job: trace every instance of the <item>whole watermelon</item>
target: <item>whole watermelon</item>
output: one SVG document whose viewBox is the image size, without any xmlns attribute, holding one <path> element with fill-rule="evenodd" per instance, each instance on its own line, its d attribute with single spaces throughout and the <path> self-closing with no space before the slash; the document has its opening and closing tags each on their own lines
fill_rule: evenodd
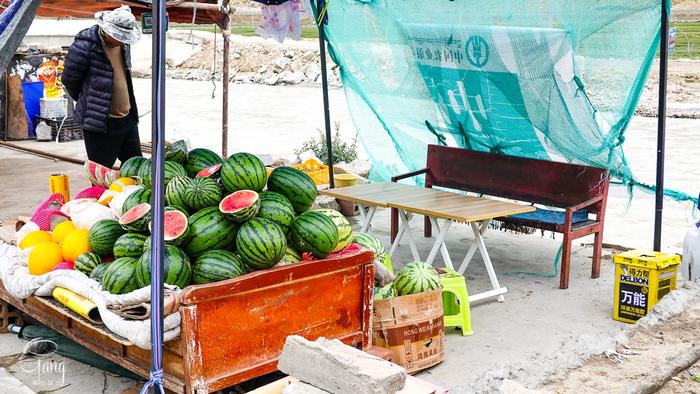
<svg viewBox="0 0 700 394">
<path fill-rule="evenodd" d="M 187 173 L 182 165 L 176 162 L 169 161 L 165 161 L 163 170 L 164 174 L 164 185 L 167 185 L 174 178 L 180 176 L 187 176 Z M 150 168 L 146 169 L 144 166 L 140 175 L 142 179 L 144 185 L 150 188 L 152 187 L 152 173 Z"/>
<path fill-rule="evenodd" d="M 102 263 L 102 259 L 98 255 L 94 253 L 87 252 L 82 254 L 75 259 L 74 264 L 74 269 L 84 273 L 85 275 L 90 276 L 94 269 Z"/>
<path fill-rule="evenodd" d="M 216 249 L 231 250 L 235 248 L 235 241 L 238 230 L 238 225 L 226 219 L 217 207 L 209 207 L 201 210 L 190 216 L 189 221 L 190 237 L 189 241 L 185 244 L 184 251 L 193 259 L 197 258 L 206 251 Z"/>
<path fill-rule="evenodd" d="M 145 240 L 148 238 L 145 234 L 137 233 L 126 233 L 119 237 L 114 244 L 113 249 L 113 254 L 115 258 L 128 257 L 139 258 L 143 253 Z"/>
<path fill-rule="evenodd" d="M 331 251 L 335 253 L 343 250 L 351 244 L 353 239 L 353 234 L 351 226 L 349 222 L 345 216 L 336 210 L 330 209 L 317 209 L 313 211 L 322 213 L 331 219 L 337 227 L 339 236 L 336 247 Z"/>
<path fill-rule="evenodd" d="M 207 168 L 223 162 L 222 158 L 214 152 L 205 148 L 195 148 L 188 152 L 187 159 L 184 165 L 184 167 L 187 172 L 188 176 L 193 177 L 200 171 Z"/>
<path fill-rule="evenodd" d="M 144 203 L 151 203 L 151 190 L 149 187 L 141 186 L 140 188 L 129 195 L 123 203 L 121 213 L 122 215 L 135 206 Z"/>
<path fill-rule="evenodd" d="M 166 185 L 165 192 L 165 200 L 167 205 L 173 206 L 186 207 L 185 199 L 186 195 L 192 184 L 193 180 L 186 176 L 176 176 Z"/>
<path fill-rule="evenodd" d="M 138 260 L 130 257 L 124 257 L 115 260 L 109 264 L 102 275 L 102 288 L 112 294 L 125 294 L 142 287 L 138 283 L 135 275 L 137 270 Z"/>
<path fill-rule="evenodd" d="M 402 296 L 435 290 L 441 287 L 440 277 L 436 270 L 430 265 L 423 262 L 412 262 L 405 265 L 396 276 L 393 284 L 396 291 L 397 295 Z"/>
<path fill-rule="evenodd" d="M 111 263 L 102 263 L 98 265 L 97 265 L 92 271 L 89 276 L 92 279 L 98 282 L 101 282 L 104 273 Z"/>
<path fill-rule="evenodd" d="M 260 206 L 257 216 L 271 220 L 278 224 L 285 234 L 289 233 L 292 224 L 296 216 L 295 213 L 294 208 L 287 198 L 280 194 L 275 192 L 268 191 L 260 193 Z"/>
<path fill-rule="evenodd" d="M 182 250 L 175 246 L 170 245 L 166 245 L 163 253 L 164 257 L 163 262 L 163 270 L 165 278 L 165 283 L 176 286 L 183 289 L 190 284 L 192 277 L 192 272 L 189 258 Z M 138 261 L 137 267 L 137 271 L 135 275 L 138 284 L 142 287 L 147 286 L 151 284 L 151 255 L 150 250 L 144 253 Z"/>
<path fill-rule="evenodd" d="M 168 161 L 172 161 L 181 164 L 185 164 L 187 157 L 188 149 L 186 141 L 182 140 L 179 140 L 171 144 L 169 144 L 164 148 L 165 160 Z"/>
<path fill-rule="evenodd" d="M 102 219 L 94 224 L 90 229 L 88 236 L 88 244 L 93 252 L 98 255 L 104 257 L 111 257 L 116 240 L 126 232 L 116 220 L 108 219 Z"/>
<path fill-rule="evenodd" d="M 193 211 L 197 211 L 207 207 L 217 206 L 223 197 L 223 193 L 220 185 L 212 178 L 199 177 L 193 179 L 186 187 L 184 197 L 184 202 L 189 209 Z"/>
<path fill-rule="evenodd" d="M 308 210 L 314 203 L 318 193 L 316 185 L 312 179 L 308 175 L 301 171 L 291 167 L 278 167 L 272 171 L 269 177 L 267 185 L 269 190 L 283 195 L 290 201 L 294 208 L 296 213 L 300 214 Z"/>
<path fill-rule="evenodd" d="M 249 153 L 240 152 L 232 155 L 224 162 L 220 170 L 220 181 L 225 188 L 230 193 L 240 190 L 250 190 L 260 192 L 264 189 L 267 181 L 267 173 L 263 162 L 257 157 Z"/>
<path fill-rule="evenodd" d="M 200 284 L 216 282 L 241 276 L 247 272 L 246 266 L 239 257 L 229 251 L 219 250 L 212 250 L 204 253 L 198 258 L 192 266 L 193 276 L 193 283 Z"/>
<path fill-rule="evenodd" d="M 140 156 L 134 156 L 121 164 L 120 169 L 120 177 L 140 177 L 141 169 L 144 165 L 150 166 L 150 162 L 147 158 Z"/>
<path fill-rule="evenodd" d="M 287 246 L 285 234 L 279 226 L 270 220 L 262 218 L 254 218 L 243 224 L 239 230 L 236 239 L 237 251 L 244 263 L 253 269 L 265 269 L 273 266 L 282 259 L 286 251 Z"/>
<path fill-rule="evenodd" d="M 309 252 L 318 258 L 324 258 L 333 251 L 338 242 L 338 229 L 332 220 L 322 213 L 314 211 L 310 211 L 302 214 L 296 218 L 292 225 L 291 232 L 291 238 L 297 250 Z"/>
</svg>

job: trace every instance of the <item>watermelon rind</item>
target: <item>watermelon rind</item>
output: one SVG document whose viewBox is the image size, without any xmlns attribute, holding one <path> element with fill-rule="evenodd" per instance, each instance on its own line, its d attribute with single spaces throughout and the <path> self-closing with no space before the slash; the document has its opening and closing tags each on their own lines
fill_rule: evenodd
<svg viewBox="0 0 700 394">
<path fill-rule="evenodd" d="M 352 242 L 358 244 L 363 247 L 373 252 L 377 256 L 385 253 L 385 249 L 382 243 L 377 238 L 370 234 L 366 233 L 357 232 L 353 234 L 353 238 Z"/>
<path fill-rule="evenodd" d="M 178 246 L 187 241 L 189 237 L 189 232 L 188 217 L 186 213 L 168 206 L 165 210 L 163 218 L 164 224 L 164 242 L 173 245 Z M 149 231 L 152 231 L 152 221 L 149 224 Z"/>
<path fill-rule="evenodd" d="M 95 223 L 90 229 L 88 235 L 88 244 L 92 252 L 102 257 L 111 257 L 114 244 L 118 238 L 124 234 L 125 232 L 120 223 L 112 219 L 102 219 Z"/>
<path fill-rule="evenodd" d="M 229 220 L 219 211 L 218 207 L 207 207 L 195 213 L 189 218 L 190 238 L 185 244 L 184 251 L 189 255 L 191 259 L 195 259 L 208 250 L 222 249 L 223 250 L 231 250 L 235 248 L 235 240 L 239 225 Z"/>
<path fill-rule="evenodd" d="M 141 287 L 138 283 L 136 277 L 136 273 L 138 262 L 137 258 L 124 257 L 115 260 L 106 268 L 102 276 L 102 288 L 112 294 L 125 294 L 135 290 Z"/>
<path fill-rule="evenodd" d="M 165 161 L 163 169 L 164 177 L 164 185 L 167 185 L 174 178 L 178 176 L 188 176 L 187 172 L 182 165 L 176 162 L 170 161 Z M 152 173 L 150 167 L 143 167 L 139 176 L 141 179 L 144 185 L 151 189 L 152 186 Z"/>
<path fill-rule="evenodd" d="M 309 252 L 318 258 L 324 258 L 333 251 L 337 244 L 338 240 L 338 230 L 333 221 L 323 213 L 312 211 L 308 211 L 297 217 L 292 225 L 291 232 L 291 238 L 297 250 Z"/>
<path fill-rule="evenodd" d="M 187 144 L 185 140 L 179 140 L 165 146 L 164 151 L 166 161 L 172 161 L 180 164 L 184 164 L 187 158 L 188 150 Z"/>
<path fill-rule="evenodd" d="M 271 172 L 267 184 L 268 190 L 279 193 L 286 197 L 292 204 L 297 214 L 300 214 L 308 210 L 314 203 L 318 194 L 316 185 L 310 176 L 301 171 L 291 167 L 278 167 Z"/>
<path fill-rule="evenodd" d="M 163 266 L 164 282 L 170 285 L 177 286 L 182 290 L 191 283 L 192 275 L 192 271 L 189 258 L 180 248 L 170 245 L 166 245 L 163 254 Z M 137 270 L 135 276 L 136 280 L 140 287 L 144 287 L 151 284 L 151 255 L 150 250 L 145 252 L 139 259 L 137 265 Z"/>
<path fill-rule="evenodd" d="M 192 282 L 196 284 L 203 284 L 216 282 L 233 278 L 243 275 L 247 272 L 247 268 L 240 257 L 231 252 L 222 250 L 213 250 L 203 253 L 192 265 Z"/>
<path fill-rule="evenodd" d="M 135 206 L 125 213 L 122 216 L 119 220 L 119 224 L 127 231 L 141 232 L 145 232 L 148 228 L 149 223 L 151 219 L 151 205 L 147 203 L 143 203 Z"/>
<path fill-rule="evenodd" d="M 241 223 L 249 220 L 256 216 L 260 207 L 260 199 L 257 192 L 250 190 L 239 190 L 223 198 L 219 204 L 219 210 L 230 220 Z M 253 199 L 253 202 L 246 206 L 238 208 L 231 208 L 236 200 L 241 198 Z"/>
<path fill-rule="evenodd" d="M 196 174 L 195 177 L 205 177 L 218 178 L 220 170 L 222 166 L 222 163 L 220 163 L 203 169 Z"/>
<path fill-rule="evenodd" d="M 338 241 L 335 248 L 332 251 L 332 253 L 338 252 L 349 246 L 353 241 L 353 233 L 351 225 L 345 216 L 337 210 L 329 209 L 316 209 L 315 212 L 320 212 L 330 218 L 336 226 L 338 230 Z"/>
<path fill-rule="evenodd" d="M 138 258 L 143 254 L 144 246 L 147 237 L 145 234 L 137 233 L 126 233 L 119 237 L 114 244 L 113 249 L 113 254 L 115 258 L 128 257 Z"/>
<path fill-rule="evenodd" d="M 441 287 L 440 277 L 436 270 L 429 264 L 422 262 L 410 262 L 403 267 L 396 276 L 393 284 L 397 295 L 402 296 L 420 293 L 435 290 Z"/>
<path fill-rule="evenodd" d="M 183 166 L 187 172 L 188 176 L 193 177 L 200 171 L 204 169 L 223 162 L 222 158 L 214 152 L 205 148 L 196 148 L 188 151 L 187 160 Z"/>
<path fill-rule="evenodd" d="M 278 224 L 286 234 L 289 234 L 291 226 L 296 216 L 293 206 L 286 197 L 278 193 L 269 191 L 260 193 L 260 207 L 257 216 L 271 220 Z"/>
<path fill-rule="evenodd" d="M 207 207 L 217 206 L 222 199 L 223 193 L 220 185 L 213 178 L 204 178 L 200 177 L 194 179 L 186 186 L 184 196 L 184 203 L 191 211 L 197 211 Z"/>
<path fill-rule="evenodd" d="M 280 261 L 275 265 L 276 267 L 294 264 L 300 262 L 302 259 L 298 252 L 289 246 L 287 247 L 284 254 Z"/>
<path fill-rule="evenodd" d="M 395 296 L 396 294 L 395 288 L 393 283 L 390 283 L 385 286 L 380 288 L 375 286 L 374 291 L 374 295 L 373 299 L 376 301 L 377 300 L 384 300 Z"/>
<path fill-rule="evenodd" d="M 120 169 L 120 177 L 140 177 L 140 173 L 141 169 L 144 165 L 149 165 L 150 163 L 147 158 L 140 156 L 134 156 L 121 164 Z"/>
<path fill-rule="evenodd" d="M 122 215 L 135 206 L 139 204 L 146 203 L 150 203 L 151 199 L 151 189 L 142 185 L 139 189 L 133 192 L 127 197 L 122 206 L 121 215 Z"/>
<path fill-rule="evenodd" d="M 74 264 L 74 269 L 83 273 L 88 276 L 90 276 L 94 269 L 101 264 L 102 264 L 102 260 L 99 255 L 94 253 L 88 252 L 82 254 L 75 259 Z"/>
<path fill-rule="evenodd" d="M 185 176 L 177 176 L 172 179 L 165 187 L 165 200 L 167 205 L 173 205 L 183 207 L 187 206 L 185 202 L 187 192 L 191 185 L 193 181 L 189 177 Z"/>
<path fill-rule="evenodd" d="M 252 154 L 243 152 L 239 152 L 232 155 L 225 160 L 220 170 L 220 180 L 225 189 L 230 193 L 240 190 L 252 190 L 256 192 L 261 192 L 264 188 L 267 182 L 267 172 L 263 162 L 259 158 Z"/>
<path fill-rule="evenodd" d="M 262 218 L 254 218 L 243 224 L 239 230 L 236 239 L 237 250 L 238 254 L 246 265 L 252 269 L 257 270 L 270 268 L 279 262 L 285 254 L 287 246 L 285 234 L 277 224 L 270 220 Z"/>
</svg>

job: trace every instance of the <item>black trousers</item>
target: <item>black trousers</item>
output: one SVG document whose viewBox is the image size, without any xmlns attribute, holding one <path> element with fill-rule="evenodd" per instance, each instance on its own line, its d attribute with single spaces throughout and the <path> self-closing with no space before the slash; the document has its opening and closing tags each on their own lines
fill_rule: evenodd
<svg viewBox="0 0 700 394">
<path fill-rule="evenodd" d="M 107 133 L 84 131 L 84 140 L 87 153 L 89 160 L 100 164 L 107 167 L 111 167 L 115 164 L 117 157 L 122 163 L 130 158 L 136 156 L 142 156 L 140 140 L 138 130 L 138 124 L 134 121 L 126 124 L 121 120 L 116 120 L 108 119 L 107 128 Z"/>
</svg>

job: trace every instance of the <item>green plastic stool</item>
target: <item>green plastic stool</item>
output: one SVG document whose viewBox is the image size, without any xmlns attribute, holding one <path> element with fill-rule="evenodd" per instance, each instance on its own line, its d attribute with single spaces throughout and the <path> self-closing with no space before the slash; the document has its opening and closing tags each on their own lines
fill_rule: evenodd
<svg viewBox="0 0 700 394">
<path fill-rule="evenodd" d="M 468 293 L 466 283 L 464 276 L 449 268 L 438 268 L 443 288 L 442 292 L 444 315 L 444 327 L 461 327 L 463 337 L 474 335 L 471 326 L 471 318 Z"/>
</svg>

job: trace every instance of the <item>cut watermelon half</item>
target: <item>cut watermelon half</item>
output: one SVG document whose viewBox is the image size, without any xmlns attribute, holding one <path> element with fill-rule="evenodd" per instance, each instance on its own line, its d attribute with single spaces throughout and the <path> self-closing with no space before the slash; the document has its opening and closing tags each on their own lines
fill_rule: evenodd
<svg viewBox="0 0 700 394">
<path fill-rule="evenodd" d="M 230 219 L 236 222 L 244 222 L 250 220 L 257 214 L 260 207 L 260 202 L 258 193 L 251 190 L 239 190 L 225 197 L 219 204 L 219 210 Z"/>
<path fill-rule="evenodd" d="M 135 206 L 130 209 L 120 218 L 119 223 L 123 228 L 129 231 L 143 232 L 147 230 L 151 217 L 151 205 L 147 203 L 143 203 Z"/>
<path fill-rule="evenodd" d="M 336 258 L 351 254 L 358 252 L 362 250 L 362 248 L 359 244 L 352 243 L 350 245 L 338 252 L 328 254 L 327 258 Z"/>
<path fill-rule="evenodd" d="M 186 214 L 178 210 L 172 209 L 164 212 L 164 241 L 169 244 L 175 245 L 179 245 L 183 243 L 187 240 L 189 233 L 188 218 Z M 152 231 L 152 220 L 149 224 L 149 231 Z"/>
<path fill-rule="evenodd" d="M 210 177 L 216 175 L 219 171 L 222 165 L 221 163 L 208 167 L 203 169 L 196 174 L 196 177 Z"/>
</svg>

